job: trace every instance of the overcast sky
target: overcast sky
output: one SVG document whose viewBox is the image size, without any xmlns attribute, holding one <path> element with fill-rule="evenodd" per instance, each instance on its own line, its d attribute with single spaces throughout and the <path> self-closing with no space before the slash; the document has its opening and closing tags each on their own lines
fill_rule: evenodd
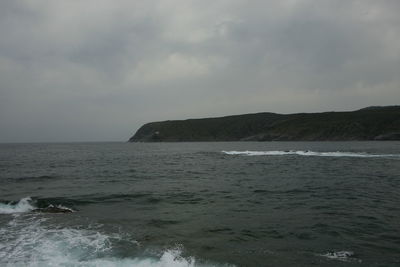
<svg viewBox="0 0 400 267">
<path fill-rule="evenodd" d="M 367 106 L 400 104 L 400 1 L 351 0 L 281 0 L 277 1 L 255 0 L 148 0 L 144 1 L 122 0 L 0 0 L 0 142 L 93 141 L 126 141 L 142 124 L 152 121 L 206 117 L 269 111 L 283 113 L 353 110 Z"/>
</svg>

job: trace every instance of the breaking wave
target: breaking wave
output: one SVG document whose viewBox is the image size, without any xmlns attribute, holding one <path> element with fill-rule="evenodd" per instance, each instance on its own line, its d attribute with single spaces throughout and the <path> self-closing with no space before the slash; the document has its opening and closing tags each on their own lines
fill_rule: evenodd
<svg viewBox="0 0 400 267">
<path fill-rule="evenodd" d="M 27 197 L 23 198 L 17 202 L 11 202 L 1 203 L 0 201 L 0 214 L 6 214 L 23 213 L 32 211 L 45 212 L 52 209 L 56 209 L 59 211 L 70 212 L 74 212 L 74 210 L 61 204 L 55 205 L 51 203 L 42 203 L 46 201 L 38 200 L 34 200 L 33 201 L 31 197 Z M 37 206 L 38 202 L 40 202 L 39 205 L 38 204 Z"/>
<path fill-rule="evenodd" d="M 0 203 L 0 214 L 9 214 L 16 213 L 27 212 L 35 209 L 35 208 L 32 204 L 32 199 L 30 197 L 22 198 L 22 199 L 16 203 Z"/>
<path fill-rule="evenodd" d="M 196 258 L 183 256 L 183 248 L 179 246 L 172 248 L 149 253 L 142 256 L 137 256 L 140 248 L 139 243 L 126 234 L 105 234 L 100 228 L 101 226 L 91 225 L 72 227 L 64 227 L 52 224 L 50 219 L 43 216 L 38 216 L 32 213 L 14 213 L 9 222 L 3 225 L 0 229 L 0 266 L 29 266 L 36 267 L 59 266 L 90 267 L 105 266 L 112 267 L 116 266 L 123 267 L 133 266 L 138 267 L 195 267 L 218 266 L 233 266 L 231 265 L 220 265 L 198 262 Z M 122 243 L 124 247 L 128 246 L 132 253 L 133 257 L 120 257 L 116 248 L 121 247 Z M 27 199 L 19 202 L 25 203 Z"/>
<path fill-rule="evenodd" d="M 299 151 L 291 150 L 286 151 L 222 151 L 222 153 L 229 155 L 236 155 L 259 156 L 278 156 L 289 155 L 310 156 L 333 157 L 350 157 L 373 158 L 382 157 L 387 158 L 400 158 L 400 154 L 370 154 L 363 152 L 339 152 L 341 151 L 333 152 L 318 152 L 306 150 L 297 150 Z"/>
</svg>

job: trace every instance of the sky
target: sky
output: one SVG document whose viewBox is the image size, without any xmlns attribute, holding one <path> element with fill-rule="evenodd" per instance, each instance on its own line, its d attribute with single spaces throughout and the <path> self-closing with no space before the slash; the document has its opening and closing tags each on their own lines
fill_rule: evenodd
<svg viewBox="0 0 400 267">
<path fill-rule="evenodd" d="M 122 0 L 1 0 L 0 5 L 0 142 L 64 142 L 87 141 L 127 141 L 143 123 L 166 120 L 209 117 L 261 112 L 291 113 L 354 110 L 373 105 L 400 105 L 400 1 L 396 0 L 273 0 L 148 0 L 144 1 Z"/>
</svg>

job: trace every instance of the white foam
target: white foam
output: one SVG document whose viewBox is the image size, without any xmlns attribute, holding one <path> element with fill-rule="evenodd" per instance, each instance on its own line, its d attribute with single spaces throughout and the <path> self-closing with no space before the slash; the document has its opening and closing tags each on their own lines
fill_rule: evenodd
<svg viewBox="0 0 400 267">
<path fill-rule="evenodd" d="M 151 257 L 121 258 L 114 257 L 113 244 L 124 237 L 120 235 L 107 235 L 93 228 L 87 229 L 63 228 L 50 225 L 49 220 L 45 217 L 32 214 L 14 214 L 12 219 L 4 228 L 0 228 L 0 266 L 30 266 L 34 267 L 61 266 L 73 266 L 86 267 L 103 266 L 110 267 L 119 266 L 123 267 L 127 266 L 146 267 L 193 267 L 218 266 L 213 264 L 209 265 L 205 264 L 197 263 L 194 257 L 186 257 L 182 256 L 182 248 L 167 249 Z M 135 241 L 123 240 L 135 244 L 139 244 Z"/>
<path fill-rule="evenodd" d="M 186 258 L 182 257 L 181 254 L 182 252 L 179 250 L 167 250 L 163 252 L 160 258 L 150 258 L 138 259 L 140 258 L 132 259 L 127 258 L 125 259 L 118 259 L 114 258 L 104 259 L 97 259 L 85 263 L 81 266 L 104 266 L 115 267 L 113 266 L 129 267 L 133 266 L 138 267 L 189 267 L 204 266 L 196 264 L 194 257 Z"/>
<path fill-rule="evenodd" d="M 36 208 L 31 204 L 32 199 L 29 197 L 25 197 L 27 198 L 22 198 L 20 201 L 15 204 L 8 204 L 0 203 L 0 214 L 7 214 L 18 213 L 27 212 L 32 210 Z"/>
<path fill-rule="evenodd" d="M 37 209 L 37 207 L 32 203 L 32 199 L 29 197 L 25 197 L 20 200 L 16 203 L 15 204 L 7 203 L 9 204 L 0 203 L 0 214 L 7 214 L 22 213 L 31 211 Z M 54 207 L 72 212 L 74 212 L 74 210 L 70 208 L 66 207 L 62 205 L 57 205 L 49 204 L 48 208 Z"/>
<path fill-rule="evenodd" d="M 66 210 L 71 212 L 75 212 L 76 211 L 72 209 L 67 207 L 60 204 L 55 206 L 52 204 L 51 204 L 46 208 L 51 208 L 55 207 L 62 210 Z"/>
<path fill-rule="evenodd" d="M 288 151 L 221 151 L 228 155 L 236 155 L 259 156 L 272 156 L 291 155 L 310 156 L 333 157 L 360 157 L 365 158 L 388 157 L 396 157 L 400 158 L 400 154 L 370 154 L 362 152 L 357 153 L 355 152 L 342 152 L 338 151 L 334 152 L 319 152 L 311 151 L 305 150 L 307 151 L 299 150 L 297 151 L 293 150 Z"/>
<path fill-rule="evenodd" d="M 361 260 L 354 258 L 354 252 L 350 251 L 333 251 L 320 255 L 322 256 L 330 259 L 342 261 L 348 262 L 346 261 L 356 261 L 361 262 Z"/>
</svg>

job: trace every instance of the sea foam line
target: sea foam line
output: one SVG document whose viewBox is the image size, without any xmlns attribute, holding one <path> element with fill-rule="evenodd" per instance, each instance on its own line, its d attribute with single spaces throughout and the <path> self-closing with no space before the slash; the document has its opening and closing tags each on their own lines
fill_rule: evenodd
<svg viewBox="0 0 400 267">
<path fill-rule="evenodd" d="M 373 158 L 377 158 L 381 157 L 390 158 L 400 158 L 400 154 L 370 154 L 363 152 L 358 153 L 354 152 L 342 152 L 338 151 L 334 152 L 318 152 L 306 150 L 300 150 L 294 151 L 296 150 L 282 151 L 250 151 L 222 151 L 222 153 L 229 155 L 235 155 L 258 156 L 278 156 L 289 155 L 310 156 L 333 157 L 350 157 Z"/>
</svg>

